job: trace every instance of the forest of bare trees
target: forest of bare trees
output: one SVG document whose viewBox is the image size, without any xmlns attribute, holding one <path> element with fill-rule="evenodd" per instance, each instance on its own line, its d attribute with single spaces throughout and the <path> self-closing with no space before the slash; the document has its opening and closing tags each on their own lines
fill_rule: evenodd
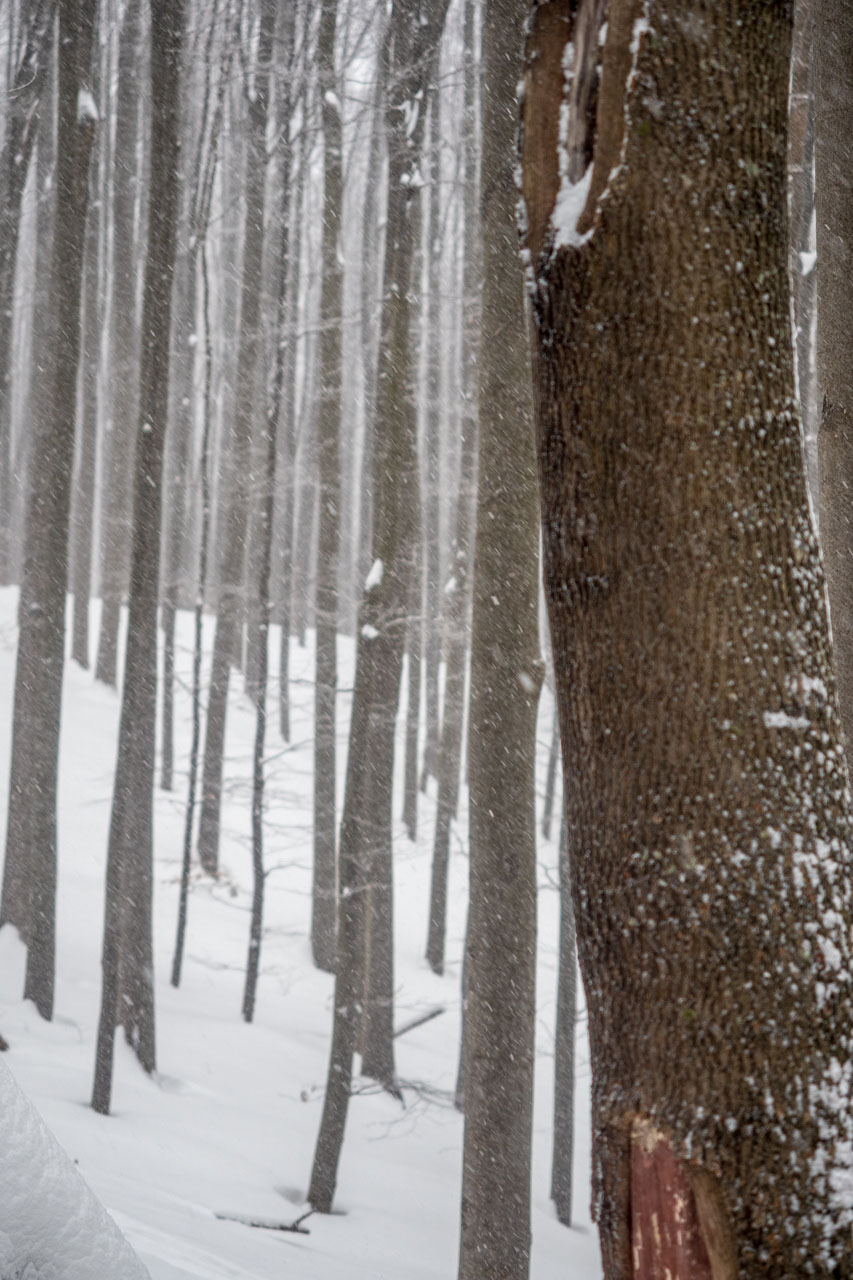
<svg viewBox="0 0 853 1280">
<path fill-rule="evenodd" d="M 351 1208 L 366 1158 L 359 1113 L 388 1128 L 424 1113 L 451 1116 L 459 1280 L 518 1280 L 562 1274 L 587 1216 L 576 1189 L 589 1182 L 605 1280 L 780 1280 L 853 1275 L 852 809 L 844 750 L 853 733 L 853 611 L 848 267 L 853 246 L 853 5 L 724 0 L 0 0 L 0 668 L 8 666 L 9 778 L 0 922 L 0 1018 L 13 1071 L 71 1024 L 89 1066 L 73 1068 L 74 1099 L 91 1103 L 73 1134 L 115 1132 L 154 1091 L 186 1107 L 210 1094 L 214 1128 L 232 1105 L 179 1062 L 182 1034 L 212 1073 L 217 1018 L 244 1071 L 282 1071 L 272 1095 L 311 1108 L 298 1158 L 288 1214 L 226 1206 L 185 1187 L 212 1221 L 298 1238 Z M 117 1277 L 145 1271 L 9 1086 L 8 1105 L 68 1194 L 56 1204 L 102 1238 Z M 4 1166 L 0 1160 L 0 1280 L 31 1273 L 94 1279 L 97 1270 L 52 1270 L 55 1247 L 4 1223 Z M 438 1275 L 382 1253 L 365 1274 Z M 96 803 L 103 848 L 77 836 Z M 2 650 L 5 596 L 15 640 Z M 287 1002 L 303 986 L 305 1023 Z M 252 1099 L 272 1129 L 272 1100 Z"/>
</svg>

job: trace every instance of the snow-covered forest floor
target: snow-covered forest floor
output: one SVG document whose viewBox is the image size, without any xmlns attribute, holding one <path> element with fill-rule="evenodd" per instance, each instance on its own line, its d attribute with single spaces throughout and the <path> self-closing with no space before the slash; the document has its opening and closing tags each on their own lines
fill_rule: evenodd
<svg viewBox="0 0 853 1280">
<path fill-rule="evenodd" d="M 283 745 L 270 718 L 265 859 L 268 876 L 260 987 L 254 1024 L 244 1024 L 240 1011 L 250 906 L 249 792 L 254 715 L 236 677 L 229 710 L 221 879 L 216 883 L 194 871 L 183 982 L 179 991 L 168 985 L 176 919 L 190 724 L 191 618 L 181 614 L 178 635 L 177 767 L 174 792 L 156 794 L 155 933 L 158 1073 L 151 1079 L 119 1039 L 112 1117 L 100 1118 L 89 1108 L 99 1001 L 105 863 L 119 708 L 118 696 L 71 663 L 66 671 L 60 770 L 60 841 L 56 1017 L 49 1025 L 22 999 L 24 950 L 9 927 L 0 934 L 0 1029 L 12 1047 L 5 1060 L 149 1267 L 153 1280 L 280 1280 L 445 1280 L 456 1273 L 463 1119 L 452 1106 L 460 1025 L 460 977 L 467 869 L 463 838 L 453 838 L 447 974 L 436 978 L 423 960 L 435 794 L 421 799 L 418 842 L 411 844 L 398 823 L 395 851 L 396 1022 L 399 1027 L 437 1005 L 444 1013 L 396 1039 L 397 1069 L 404 1088 L 405 1106 L 363 1080 L 351 1105 L 335 1214 L 307 1219 L 308 1236 L 253 1228 L 217 1214 L 291 1222 L 302 1214 L 323 1095 L 331 1022 L 332 979 L 312 967 L 309 945 L 312 650 L 292 642 L 292 745 Z M 549 1199 L 557 916 L 557 819 L 552 842 L 540 840 L 538 1040 L 534 1139 L 532 1276 L 537 1280 L 593 1280 L 600 1275 L 597 1240 L 589 1221 L 588 1061 L 583 1018 L 579 1024 L 575 1229 L 559 1226 Z M 0 774 L 7 779 L 16 634 L 16 591 L 4 590 L 0 599 Z M 352 645 L 340 641 L 340 799 L 352 677 Z M 546 690 L 540 714 L 540 774 L 543 784 L 553 707 Z M 278 631 L 273 632 L 271 670 L 277 670 Z"/>
</svg>

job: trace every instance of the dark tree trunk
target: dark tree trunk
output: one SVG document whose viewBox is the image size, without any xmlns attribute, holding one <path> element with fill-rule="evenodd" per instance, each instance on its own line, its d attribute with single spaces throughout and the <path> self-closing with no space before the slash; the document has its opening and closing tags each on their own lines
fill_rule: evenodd
<svg viewBox="0 0 853 1280">
<path fill-rule="evenodd" d="M 820 533 L 828 587 L 839 701 L 848 757 L 853 751 L 853 566 L 850 561 L 853 544 L 853 509 L 850 496 L 853 477 L 853 316 L 850 282 L 853 277 L 853 194 L 853 76 L 849 59 L 853 54 L 853 8 L 842 0 L 830 0 L 814 7 L 816 73 L 815 128 L 816 140 L 817 286 L 818 290 L 817 359 L 820 404 L 819 446 Z"/>
<path fill-rule="evenodd" d="M 10 571 L 21 583 L 18 606 L 19 632 L 28 617 L 30 628 L 39 615 L 38 602 L 30 599 L 30 590 L 39 587 L 26 568 L 29 457 L 34 437 L 50 431 L 56 370 L 55 354 L 56 320 L 52 295 L 53 279 L 56 178 L 57 68 L 56 47 L 53 43 L 42 88 L 35 172 L 36 197 L 32 316 L 27 387 L 22 418 L 33 423 L 33 431 L 24 431 L 17 442 L 9 492 L 10 506 L 10 529 L 23 528 L 21 555 L 11 538 L 8 545 Z M 27 829 L 33 817 L 27 772 L 27 751 L 12 752 L 11 760 L 6 842 L 9 851 L 4 861 L 0 924 L 12 923 L 26 942 L 30 937 L 33 878 L 31 863 L 33 836 Z M 13 735 L 15 722 L 24 733 L 30 724 L 35 731 L 38 708 L 39 689 L 30 681 L 17 692 L 18 707 L 13 712 Z M 33 537 L 42 536 L 37 526 Z M 37 605 L 32 617 L 30 603 Z M 26 825 L 17 831 L 19 821 Z"/>
<path fill-rule="evenodd" d="M 39 101 L 49 67 L 57 0 L 38 0 L 25 8 L 25 24 L 21 37 L 21 52 L 7 96 L 5 133 L 0 160 L 0 583 L 7 584 L 11 579 L 10 537 L 13 481 L 11 404 L 14 286 L 22 203 L 39 122 Z"/>
<path fill-rule="evenodd" d="M 200 278 L 202 287 L 201 316 L 204 337 L 202 434 L 199 464 L 201 501 L 195 606 L 192 678 L 192 726 L 188 773 L 188 792 L 184 823 L 177 929 L 170 984 L 180 986 L 186 933 L 201 733 L 201 676 L 204 604 L 209 559 L 212 501 L 210 462 L 213 409 L 213 374 L 214 354 L 207 238 L 214 177 L 217 164 L 226 90 L 235 41 L 226 37 L 222 57 L 215 110 L 210 110 L 210 80 L 208 76 L 200 126 L 195 189 L 190 217 L 192 231 L 190 248 L 194 261 L 191 274 Z M 179 387 L 186 387 L 185 378 L 178 378 Z M 174 635 L 174 610 L 170 621 Z M 211 46 L 212 34 L 208 41 L 208 56 Z"/>
<path fill-rule="evenodd" d="M 297 421 L 296 398 L 297 341 L 296 337 L 302 232 L 301 208 L 305 173 L 305 155 L 299 163 L 291 156 L 292 171 L 285 173 L 285 183 L 291 176 L 292 196 L 288 193 L 284 216 L 293 218 L 287 267 L 285 321 L 278 341 L 285 344 L 285 364 L 282 394 L 285 429 L 279 432 L 282 454 L 277 466 L 279 481 L 279 583 L 281 634 L 279 666 L 279 725 L 284 741 L 290 742 L 290 638 L 292 626 L 294 567 L 294 518 L 296 487 Z"/>
<path fill-rule="evenodd" d="M 30 896 L 26 933 L 28 946 L 25 991 L 44 1018 L 52 1018 L 54 997 L 57 847 L 56 842 L 56 796 L 64 651 L 68 553 L 68 524 L 81 327 L 80 322 L 90 152 L 98 120 L 88 81 L 97 0 L 61 0 L 59 6 L 56 183 L 56 202 L 50 294 L 55 309 L 51 337 L 51 393 L 45 416 L 35 423 L 37 466 L 31 467 L 26 520 L 26 542 L 12 737 L 12 782 L 10 788 L 6 860 L 26 867 Z"/>
<path fill-rule="evenodd" d="M 479 60 L 475 46 L 475 0 L 466 0 L 464 23 L 465 81 L 464 119 L 470 129 L 465 140 L 465 223 L 462 283 L 462 400 L 460 462 L 455 524 L 443 594 L 445 677 L 438 774 L 438 792 L 431 881 L 427 957 L 430 967 L 438 974 L 443 973 L 451 823 L 457 814 L 465 703 L 466 664 L 470 626 L 470 566 L 477 451 L 478 409 L 478 371 L 482 261 L 478 172 L 479 138 L 472 132 L 478 105 Z"/>
<path fill-rule="evenodd" d="M 286 364 L 286 349 L 280 340 L 276 345 L 274 372 L 266 409 L 262 438 L 265 450 L 258 535 L 257 597 L 260 607 L 257 682 L 255 691 L 256 727 L 253 754 L 252 826 L 253 895 L 247 968 L 242 1011 L 245 1022 L 253 1019 L 260 963 L 265 879 L 263 861 L 264 759 L 267 713 L 268 639 L 272 607 L 271 586 L 273 547 L 273 515 L 278 447 L 278 432 Z M 289 225 L 286 215 L 281 221 L 281 232 L 277 246 L 279 279 L 275 332 L 281 336 L 287 309 L 286 292 L 286 267 L 289 255 Z M 291 8 L 280 35 L 285 67 L 290 68 L 294 39 L 294 14 Z M 266 17 L 274 24 L 275 0 L 263 0 L 267 10 Z M 286 174 L 289 169 L 289 147 L 285 141 L 282 164 Z M 285 135 L 289 134 L 290 100 L 288 96 L 284 127 Z"/>
<path fill-rule="evenodd" d="M 171 301 L 175 253 L 180 153 L 179 115 L 183 0 L 151 0 L 150 49 L 151 145 L 154 167 L 149 187 L 148 238 L 142 306 L 142 360 L 138 430 L 136 444 L 130 600 L 118 753 L 109 838 L 102 971 L 102 994 L 92 1106 L 97 1112 L 109 1113 L 115 1029 L 119 1022 L 142 1065 L 150 1073 L 155 1065 L 152 934 L 152 833 L 157 671 L 157 626 L 162 469 L 167 415 Z"/>
<path fill-rule="evenodd" d="M 421 5 L 394 4 L 386 55 L 392 68 L 386 112 L 389 154 L 387 236 L 377 412 L 376 465 L 374 476 L 374 558 L 359 617 L 355 683 L 340 850 L 338 937 L 332 1045 L 324 1106 L 309 1192 L 312 1205 L 323 1213 L 331 1210 L 350 1092 L 353 1058 L 364 998 L 364 1072 L 393 1087 L 393 968 L 391 914 L 391 793 L 395 724 L 409 595 L 408 573 L 414 536 L 412 499 L 417 487 L 416 420 L 411 393 L 410 324 L 412 175 L 420 157 L 425 96 L 430 84 L 447 4 L 441 3 L 421 22 Z M 408 103 L 419 104 L 409 116 Z"/>
<path fill-rule="evenodd" d="M 186 521 L 188 477 L 187 458 L 194 420 L 195 378 L 195 343 L 189 340 L 195 333 L 197 306 L 196 250 L 190 246 L 176 269 L 174 336 L 171 359 L 172 377 L 170 420 L 167 436 L 167 486 L 168 500 L 164 512 L 165 525 L 162 549 L 163 572 L 161 618 L 163 641 L 163 670 L 161 686 L 160 736 L 161 740 L 160 785 L 163 790 L 172 791 L 174 763 L 174 677 L 176 617 L 181 598 L 183 538 Z M 192 233 L 186 237 L 191 246 Z"/>
<path fill-rule="evenodd" d="M 654 0 L 643 9 L 611 0 L 604 30 L 598 5 L 561 3 L 538 6 L 530 25 L 522 145 L 525 240 L 536 329 L 536 386 L 546 592 L 557 684 L 578 948 L 587 997 L 593 1081 L 594 1202 L 607 1280 L 676 1274 L 682 1280 L 853 1275 L 852 1211 L 838 1191 L 852 1177 L 847 1067 L 851 1054 L 851 822 L 818 545 L 809 515 L 793 372 L 786 200 L 786 148 L 791 6 L 727 0 L 711 5 Z M 839 24 L 832 37 L 842 52 L 847 34 Z"/>
<path fill-rule="evenodd" d="M 324 152 L 324 188 L 320 260 L 322 276 L 320 315 L 319 400 L 317 418 L 318 510 L 318 543 L 315 594 L 316 659 L 314 735 L 314 841 L 311 942 L 315 964 L 331 972 L 335 963 L 336 903 L 336 722 L 338 571 L 340 532 L 340 446 L 343 274 L 340 238 L 343 193 L 341 88 L 335 70 L 335 40 L 337 0 L 322 0 L 316 60 L 322 111 Z"/>
<path fill-rule="evenodd" d="M 522 52 L 516 39 L 524 18 L 520 0 L 486 0 L 483 16 L 482 218 L 483 274 L 479 396 L 480 432 L 473 590 L 469 745 L 470 897 L 467 943 L 462 1211 L 459 1280 L 525 1280 L 529 1271 L 531 1150 L 534 1047 L 536 936 L 535 760 L 536 711 L 542 676 L 538 634 L 538 524 L 529 355 L 521 270 L 516 258 L 516 201 L 510 161 L 516 128 L 516 91 Z"/>
<path fill-rule="evenodd" d="M 241 293 L 240 344 L 232 441 L 231 471 L 219 589 L 219 599 L 208 704 L 198 842 L 199 858 L 204 869 L 214 875 L 218 869 L 222 775 L 230 669 L 242 627 L 244 596 L 243 587 L 252 438 L 256 393 L 257 366 L 261 340 L 261 305 L 263 254 L 263 224 L 267 168 L 266 135 L 269 101 L 269 81 L 275 21 L 274 7 L 263 7 L 255 68 L 255 86 L 249 102 L 249 154 L 247 159 L 246 226 Z"/>
</svg>

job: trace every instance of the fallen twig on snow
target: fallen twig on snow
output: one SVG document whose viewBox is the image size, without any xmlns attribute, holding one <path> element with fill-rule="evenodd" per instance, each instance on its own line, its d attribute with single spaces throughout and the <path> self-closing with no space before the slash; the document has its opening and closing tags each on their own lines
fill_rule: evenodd
<svg viewBox="0 0 853 1280">
<path fill-rule="evenodd" d="M 291 1223 L 284 1222 L 272 1219 L 254 1218 L 238 1214 L 233 1214 L 222 1212 L 215 1212 L 216 1219 L 236 1222 L 248 1227 L 310 1235 L 309 1231 L 301 1225 L 314 1211 L 312 1207 Z"/>
</svg>

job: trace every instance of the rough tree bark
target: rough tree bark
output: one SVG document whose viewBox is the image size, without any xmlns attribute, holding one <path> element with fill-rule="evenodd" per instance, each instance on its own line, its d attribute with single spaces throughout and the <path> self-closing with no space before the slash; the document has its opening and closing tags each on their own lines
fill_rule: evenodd
<svg viewBox="0 0 853 1280">
<path fill-rule="evenodd" d="M 63 0 L 59 3 L 56 192 L 50 293 L 54 308 L 51 332 L 50 397 L 34 426 L 38 466 L 31 466 L 26 517 L 26 536 L 12 734 L 12 761 L 5 861 L 23 867 L 30 890 L 26 922 L 27 958 L 25 993 L 45 1019 L 52 1018 L 54 996 L 57 851 L 57 780 L 65 633 L 70 485 L 74 445 L 89 158 L 97 123 L 95 103 L 88 84 L 97 0 Z"/>
<path fill-rule="evenodd" d="M 587 996 L 593 1081 L 594 1201 L 607 1280 L 677 1274 L 681 1280 L 853 1275 L 851 1176 L 851 828 L 819 551 L 808 508 L 792 358 L 785 171 L 791 6 L 751 0 L 610 0 L 609 6 L 558 0 L 533 10 L 526 67 L 522 157 L 525 233 L 536 334 L 536 386 L 546 590 L 557 682 L 579 954 Z"/>
<path fill-rule="evenodd" d="M 818 419 L 815 382 L 817 279 L 814 248 L 815 174 L 815 81 L 814 10 L 813 0 L 796 0 L 791 75 L 788 166 L 791 241 L 790 246 L 797 386 L 804 431 L 807 472 L 813 503 L 818 506 L 819 484 L 817 450 Z"/>
<path fill-rule="evenodd" d="M 848 756 L 853 749 L 853 508 L 853 313 L 849 286 L 853 269 L 853 49 L 853 6 L 845 0 L 826 0 L 814 9 L 816 77 L 815 94 L 815 195 L 818 261 L 817 266 L 817 297 L 818 448 L 820 531 L 829 596 L 839 701 Z"/>
<path fill-rule="evenodd" d="M 39 0 L 26 7 L 18 60 L 6 105 L 6 125 L 0 161 L 0 583 L 10 581 L 10 556 L 9 539 L 12 502 L 11 398 L 14 285 L 22 203 L 39 121 L 39 100 L 49 67 L 57 0 Z"/>
<path fill-rule="evenodd" d="M 522 63 L 521 31 L 524 11 L 521 0 L 486 0 L 483 13 L 482 233 L 483 277 L 480 359 L 478 484 L 473 589 L 469 748 L 470 888 L 465 984 L 464 1112 L 465 1116 L 459 1280 L 525 1280 L 529 1266 L 536 941 L 535 742 L 537 706 L 543 671 L 538 638 L 538 517 L 529 351 L 521 269 L 516 254 L 515 192 L 512 161 L 517 122 L 516 87 Z"/>
<path fill-rule="evenodd" d="M 151 144 L 154 161 L 148 208 L 149 230 L 142 304 L 142 360 L 136 450 L 130 597 L 122 702 L 108 850 L 102 969 L 102 990 L 92 1106 L 105 1115 L 110 1107 L 115 1027 L 120 1023 L 142 1066 L 150 1073 L 155 1067 L 152 932 L 152 834 L 157 672 L 157 626 L 162 468 L 167 415 L 171 309 L 180 167 L 179 109 L 184 0 L 151 0 L 150 48 Z"/>
<path fill-rule="evenodd" d="M 53 381 L 55 375 L 52 276 L 56 203 L 55 169 L 58 79 L 54 21 L 39 103 L 39 122 L 34 175 L 35 239 L 31 283 L 30 355 L 24 380 L 26 389 L 21 398 L 21 420 L 39 424 L 42 431 L 51 420 Z M 10 772 L 10 800 L 6 834 L 11 854 L 4 859 L 0 924 L 12 923 L 26 943 L 29 937 L 32 889 L 28 836 L 20 839 L 12 832 L 20 810 L 20 791 L 27 786 L 23 753 L 12 753 Z M 7 544 L 9 573 L 28 591 L 29 581 L 25 566 L 29 457 L 34 431 L 17 432 L 9 489 L 9 527 L 25 530 L 19 549 L 11 539 Z M 24 589 L 18 599 L 18 628 L 30 605 Z M 27 721 L 22 709 L 19 718 Z M 29 688 L 21 696 L 28 696 Z"/>
</svg>

